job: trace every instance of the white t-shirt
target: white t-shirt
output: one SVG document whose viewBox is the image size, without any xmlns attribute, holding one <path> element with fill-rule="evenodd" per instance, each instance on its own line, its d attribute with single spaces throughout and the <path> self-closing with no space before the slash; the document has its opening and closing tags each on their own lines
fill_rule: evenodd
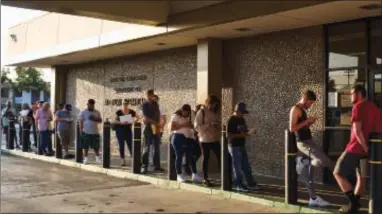
<svg viewBox="0 0 382 214">
<path fill-rule="evenodd" d="M 192 139 L 194 139 L 195 138 L 194 131 L 192 128 L 182 128 L 180 129 L 171 131 L 173 132 L 171 133 L 182 134 L 187 138 Z M 189 119 L 187 118 L 182 117 L 176 114 L 175 114 L 171 117 L 170 122 L 170 127 L 173 122 L 177 124 L 181 125 L 189 123 Z"/>
</svg>

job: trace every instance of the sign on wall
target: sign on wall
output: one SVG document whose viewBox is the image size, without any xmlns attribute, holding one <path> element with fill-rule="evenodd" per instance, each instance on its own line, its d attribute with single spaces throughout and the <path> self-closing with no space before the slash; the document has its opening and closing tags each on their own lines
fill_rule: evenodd
<svg viewBox="0 0 382 214">
<path fill-rule="evenodd" d="M 116 77 L 110 78 L 110 83 L 118 84 L 122 84 L 126 82 L 131 82 L 147 80 L 147 76 L 145 75 L 139 75 L 135 76 L 128 76 Z M 114 88 L 116 94 L 123 93 L 134 93 L 139 92 L 141 94 L 142 90 L 141 86 L 130 86 L 128 87 L 120 87 Z M 117 98 L 119 99 L 107 98 L 109 99 L 105 99 L 105 105 L 108 106 L 112 105 L 113 106 L 121 106 L 123 102 L 124 99 Z M 127 100 L 129 101 L 130 105 L 135 106 L 140 105 L 144 102 L 145 98 L 141 97 L 137 98 L 128 98 Z"/>
</svg>

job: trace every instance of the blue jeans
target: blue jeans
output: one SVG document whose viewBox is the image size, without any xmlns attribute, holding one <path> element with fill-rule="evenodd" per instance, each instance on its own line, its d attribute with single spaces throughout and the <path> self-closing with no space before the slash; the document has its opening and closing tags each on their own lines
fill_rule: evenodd
<svg viewBox="0 0 382 214">
<path fill-rule="evenodd" d="M 236 180 L 236 185 L 239 186 L 243 186 L 243 174 L 244 174 L 248 186 L 252 186 L 256 185 L 256 183 L 253 178 L 252 173 L 251 167 L 249 163 L 248 156 L 246 150 L 244 146 L 236 147 L 229 146 L 228 148 L 229 152 L 230 153 L 232 158 L 233 168 L 235 174 Z"/>
<path fill-rule="evenodd" d="M 132 154 L 132 131 L 131 127 L 117 127 L 116 130 L 116 134 L 119 146 L 119 150 L 120 156 L 121 158 L 125 158 L 125 141 L 126 143 L 131 156 Z"/>
<path fill-rule="evenodd" d="M 50 145 L 51 143 L 51 131 L 49 130 L 44 130 L 46 131 L 41 131 L 39 132 L 40 136 L 40 153 L 47 153 L 47 149 L 49 152 L 53 152 L 53 151 Z"/>
<path fill-rule="evenodd" d="M 159 169 L 160 167 L 160 138 L 159 134 L 153 134 L 152 130 L 150 125 L 148 125 L 144 127 L 143 132 L 143 145 L 142 164 L 142 168 L 148 169 L 149 160 L 149 156 L 151 148 L 152 146 L 154 150 L 153 158 L 153 162 L 155 169 Z"/>
<path fill-rule="evenodd" d="M 188 139 L 182 134 L 174 134 L 171 138 L 171 143 L 174 149 L 176 157 L 175 164 L 176 171 L 178 175 L 183 173 L 182 172 L 182 159 L 184 155 L 186 155 L 186 159 L 191 169 L 192 173 L 196 173 L 196 166 L 194 154 L 194 147 L 195 143 L 193 139 Z"/>
</svg>

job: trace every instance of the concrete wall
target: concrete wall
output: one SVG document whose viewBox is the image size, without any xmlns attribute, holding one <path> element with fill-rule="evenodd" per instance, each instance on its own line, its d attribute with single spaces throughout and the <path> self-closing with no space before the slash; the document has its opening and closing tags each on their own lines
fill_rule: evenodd
<svg viewBox="0 0 382 214">
<path fill-rule="evenodd" d="M 104 118 L 114 119 L 115 113 L 120 107 L 114 106 L 104 105 L 105 99 L 143 98 L 146 90 L 153 88 L 160 97 L 161 108 L 170 116 L 177 108 L 186 103 L 195 106 L 196 98 L 196 47 L 185 47 L 187 48 L 175 49 L 132 57 L 96 62 L 97 63 L 83 65 L 70 68 L 68 75 L 66 101 L 74 106 L 74 114 L 78 115 L 80 110 L 85 109 L 87 100 L 91 98 L 95 99 L 96 103 L 96 107 L 102 114 Z M 117 77 L 135 76 L 138 75 L 146 75 L 148 80 L 131 81 L 119 83 L 112 83 L 109 79 Z M 114 88 L 134 87 L 140 86 L 143 92 L 116 93 Z M 112 133 L 112 143 L 114 145 L 114 153 L 117 149 L 114 133 Z M 168 142 L 168 132 L 166 129 L 166 133 L 163 139 Z M 132 106 L 132 109 L 137 110 L 139 106 Z"/>
<path fill-rule="evenodd" d="M 247 145 L 251 162 L 255 173 L 278 177 L 284 177 L 284 129 L 288 128 L 289 112 L 290 108 L 299 100 L 302 91 L 312 88 L 318 95 L 318 101 L 308 113 L 318 118 L 318 122 L 313 126 L 313 134 L 317 144 L 322 145 L 323 121 L 323 103 L 322 94 L 323 87 L 322 28 L 318 27 L 308 28 L 274 33 L 252 37 L 229 40 L 224 42 L 224 58 L 226 72 L 225 77 L 225 89 L 223 89 L 226 104 L 224 112 L 228 112 L 232 105 L 229 105 L 230 96 L 233 92 L 233 98 L 234 102 L 242 101 L 246 102 L 251 113 L 246 118 L 249 126 L 258 128 L 259 132 L 256 136 L 249 138 Z"/>
</svg>

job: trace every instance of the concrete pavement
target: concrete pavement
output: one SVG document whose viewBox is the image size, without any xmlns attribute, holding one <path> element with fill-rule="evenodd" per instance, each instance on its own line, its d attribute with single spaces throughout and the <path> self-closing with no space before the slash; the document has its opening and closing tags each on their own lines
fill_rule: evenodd
<svg viewBox="0 0 382 214">
<path fill-rule="evenodd" d="M 260 205 L 198 193 L 181 190 L 168 190 L 144 183 L 130 180 L 115 178 L 108 176 L 53 164 L 46 163 L 39 161 L 15 157 L 2 154 L 1 161 L 1 212 L 42 213 L 57 212 L 73 213 L 77 212 L 96 213 L 108 213 L 112 212 L 135 213 L 160 212 L 183 213 L 212 213 L 230 212 L 242 213 L 246 212 L 257 213 L 269 213 L 288 212 L 288 210 Z"/>
</svg>

